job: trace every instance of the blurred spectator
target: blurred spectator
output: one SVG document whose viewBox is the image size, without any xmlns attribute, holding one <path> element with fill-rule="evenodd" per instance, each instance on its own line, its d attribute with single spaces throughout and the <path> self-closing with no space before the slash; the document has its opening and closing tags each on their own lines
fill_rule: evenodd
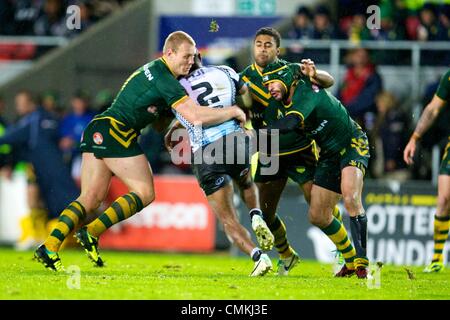
<svg viewBox="0 0 450 320">
<path fill-rule="evenodd" d="M 314 14 L 313 23 L 313 39 L 320 40 L 325 40 L 336 39 L 341 38 L 340 34 L 331 19 L 330 13 L 327 7 L 321 5 L 317 7 Z M 312 58 L 316 64 L 326 64 L 330 63 L 330 49 L 309 49 L 307 55 L 305 53 L 304 57 Z"/>
<path fill-rule="evenodd" d="M 437 18 L 436 9 L 434 5 L 427 3 L 422 8 L 419 13 L 420 15 L 420 24 L 418 28 L 418 40 L 425 41 L 443 41 L 447 40 L 446 35 L 448 31 L 443 29 L 439 22 L 439 19 Z"/>
<path fill-rule="evenodd" d="M 442 27 L 442 29 L 444 33 L 446 32 L 447 33 L 442 35 L 447 39 L 450 39 L 450 5 L 446 5 L 442 7 L 442 8 L 439 12 L 439 21 Z"/>
<path fill-rule="evenodd" d="M 59 143 L 61 149 L 64 155 L 64 160 L 70 164 L 72 176 L 76 181 L 80 181 L 81 154 L 78 147 L 82 136 L 83 131 L 87 125 L 93 118 L 96 114 L 90 110 L 88 97 L 85 93 L 80 91 L 73 96 L 71 100 L 71 110 L 62 120 L 60 128 L 60 133 L 61 139 Z"/>
<path fill-rule="evenodd" d="M 388 92 L 384 91 L 376 96 L 376 105 L 378 113 L 373 133 L 373 140 L 381 146 L 377 149 L 383 154 L 377 154 L 378 160 L 383 162 L 383 176 L 389 178 L 405 180 L 409 177 L 409 172 L 406 168 L 406 164 L 403 160 L 403 150 L 407 143 L 409 138 L 408 124 L 410 120 L 404 112 L 398 107 L 398 103 L 393 95 Z"/>
<path fill-rule="evenodd" d="M 45 92 L 41 95 L 41 104 L 44 109 L 48 112 L 54 114 L 56 117 L 61 118 L 63 113 L 63 109 L 60 107 L 58 103 L 59 97 L 58 93 L 50 90 Z"/>
<path fill-rule="evenodd" d="M 309 9 L 304 6 L 300 6 L 297 11 L 296 15 L 293 18 L 292 22 L 293 26 L 287 33 L 287 37 L 291 39 L 313 39 L 313 27 L 311 19 L 312 19 L 312 15 Z"/>
<path fill-rule="evenodd" d="M 43 10 L 43 14 L 37 20 L 34 25 L 34 34 L 41 36 L 64 36 L 68 35 L 69 30 L 67 29 L 65 15 L 65 6 L 62 0 L 46 0 Z"/>
<path fill-rule="evenodd" d="M 0 175 L 3 176 L 9 177 L 11 174 L 11 167 L 5 168 L 6 165 L 10 165 L 12 161 L 11 147 L 8 145 L 3 145 L 1 146 L 0 147 Z M 7 126 L 7 122 L 6 121 L 3 117 L 3 113 L 5 109 L 5 104 L 3 99 L 0 95 L 0 137 L 4 134 Z"/>
<path fill-rule="evenodd" d="M 348 39 L 354 43 L 358 43 L 363 40 L 368 40 L 371 38 L 370 31 L 367 27 L 366 24 L 366 18 L 364 14 L 362 13 L 357 13 L 352 17 L 349 25 L 346 31 Z"/>
<path fill-rule="evenodd" d="M 30 92 L 26 91 L 21 91 L 15 96 L 16 111 L 20 118 L 16 124 L 8 127 L 4 135 L 0 137 L 0 145 L 9 144 L 15 149 L 20 150 L 20 154 L 24 160 L 28 161 L 32 164 L 40 195 L 44 201 L 46 212 L 52 217 L 57 217 L 64 208 L 69 200 L 79 195 L 79 191 L 70 175 L 70 170 L 63 164 L 61 153 L 58 147 L 58 121 L 49 113 L 43 109 L 38 107 Z M 27 200 L 32 211 L 29 218 L 37 223 L 42 227 L 48 216 L 43 217 L 42 211 L 32 209 L 40 209 L 38 203 L 36 189 L 31 188 L 29 194 L 34 195 Z"/>
<path fill-rule="evenodd" d="M 110 0 L 90 0 L 92 1 L 88 1 L 92 4 L 93 13 L 92 11 L 93 16 L 97 17 L 98 18 L 102 18 L 108 15 L 114 11 L 120 9 L 121 5 L 124 1 Z"/>
<path fill-rule="evenodd" d="M 444 28 L 439 21 L 437 14 L 437 10 L 435 6 L 427 2 L 422 8 L 419 13 L 420 20 L 420 24 L 417 31 L 417 36 L 418 40 L 423 41 L 447 41 L 448 39 L 447 35 L 449 30 L 444 30 Z M 446 64 L 445 60 L 447 56 L 447 53 L 443 51 L 429 50 L 423 50 L 421 56 L 421 63 L 428 65 L 435 65 Z"/>
<path fill-rule="evenodd" d="M 43 6 L 44 0 L 13 0 L 14 6 L 14 35 L 34 35 L 34 26 L 35 22 L 38 18 L 40 13 Z"/>
<path fill-rule="evenodd" d="M 328 40 L 329 39 L 336 39 L 341 38 L 337 28 L 335 26 L 332 21 L 329 9 L 325 6 L 320 5 L 316 9 L 313 20 L 313 38 L 316 39 Z"/>
<path fill-rule="evenodd" d="M 93 11 L 93 5 L 91 0 L 78 0 L 73 3 L 76 5 L 80 8 L 80 28 L 78 29 L 70 30 L 69 36 L 75 36 L 85 31 L 97 21 L 97 18 L 94 16 Z"/>
<path fill-rule="evenodd" d="M 379 4 L 377 0 L 336 0 L 337 12 L 337 16 L 340 20 L 348 18 L 353 16 L 357 14 L 365 14 L 367 9 L 371 5 L 377 5 Z M 348 28 L 342 28 L 345 30 Z"/>
<path fill-rule="evenodd" d="M 110 107 L 114 99 L 114 95 L 112 91 L 108 89 L 104 89 L 100 91 L 99 91 L 96 96 L 94 100 L 94 106 L 97 113 L 101 113 L 103 112 Z"/>
<path fill-rule="evenodd" d="M 357 121 L 364 129 L 371 130 L 373 126 L 374 114 L 376 112 L 375 97 L 382 89 L 382 80 L 376 69 L 375 65 L 371 63 L 368 51 L 362 48 L 351 50 L 348 56 L 348 68 L 344 77 L 343 85 L 338 92 L 337 96 L 348 110 L 351 117 Z"/>
<path fill-rule="evenodd" d="M 380 17 L 380 29 L 370 29 L 370 40 L 390 41 L 405 40 L 405 33 L 403 28 L 396 19 L 394 22 L 394 14 L 389 10 L 381 10 Z"/>
</svg>

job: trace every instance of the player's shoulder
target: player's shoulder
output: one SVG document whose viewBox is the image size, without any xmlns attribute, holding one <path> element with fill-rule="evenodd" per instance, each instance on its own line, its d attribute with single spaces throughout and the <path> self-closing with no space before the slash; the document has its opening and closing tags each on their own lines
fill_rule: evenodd
<svg viewBox="0 0 450 320">
<path fill-rule="evenodd" d="M 441 81 L 445 82 L 446 83 L 450 83 L 450 69 L 448 69 L 444 74 Z"/>
<path fill-rule="evenodd" d="M 254 68 L 253 64 L 251 65 L 249 65 L 243 69 L 240 73 L 241 75 L 250 76 L 254 73 Z"/>
<path fill-rule="evenodd" d="M 163 59 L 164 58 L 159 58 L 154 60 L 153 60 L 143 65 L 140 69 L 145 74 L 147 78 L 152 78 L 150 77 L 165 75 L 165 74 L 170 75 L 171 73 L 169 68 Z"/>
<path fill-rule="evenodd" d="M 309 78 L 303 78 L 298 80 L 296 86 L 295 91 L 295 95 L 300 96 L 317 96 L 317 94 L 321 94 L 325 92 L 323 88 L 312 82 L 311 82 Z"/>
<path fill-rule="evenodd" d="M 219 65 L 214 67 L 223 72 L 228 76 L 234 79 L 239 79 L 240 76 L 239 75 L 234 69 L 226 65 Z"/>
</svg>

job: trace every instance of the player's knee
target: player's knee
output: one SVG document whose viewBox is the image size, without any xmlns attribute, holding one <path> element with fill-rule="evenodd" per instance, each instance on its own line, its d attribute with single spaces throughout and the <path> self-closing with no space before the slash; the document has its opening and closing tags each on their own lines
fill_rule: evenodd
<svg viewBox="0 0 450 320">
<path fill-rule="evenodd" d="M 437 215 L 442 216 L 446 216 L 450 215 L 450 194 L 446 194 L 448 195 L 439 195 L 437 202 Z"/>
<path fill-rule="evenodd" d="M 78 200 L 83 206 L 87 213 L 88 212 L 92 212 L 99 208 L 103 200 L 103 199 L 94 193 L 91 193 L 87 194 L 82 194 L 78 199 Z"/>
<path fill-rule="evenodd" d="M 239 181 L 238 180 L 238 185 L 241 190 L 246 190 L 253 187 L 254 186 L 254 182 L 250 179 L 244 179 Z"/>
<path fill-rule="evenodd" d="M 361 200 L 359 195 L 357 194 L 359 193 L 351 192 L 345 192 L 347 193 L 343 193 L 343 199 L 344 205 L 348 211 L 354 212 L 352 211 L 354 210 L 358 210 L 361 205 Z"/>
<path fill-rule="evenodd" d="M 155 199 L 155 194 L 154 190 L 142 190 L 138 192 L 134 192 L 138 195 L 142 202 L 143 206 L 144 207 L 145 207 L 152 203 Z"/>
<path fill-rule="evenodd" d="M 308 214 L 308 217 L 311 224 L 320 228 L 322 228 L 326 227 L 329 223 L 328 224 L 328 219 L 322 214 L 319 213 L 314 210 L 310 210 Z"/>
</svg>

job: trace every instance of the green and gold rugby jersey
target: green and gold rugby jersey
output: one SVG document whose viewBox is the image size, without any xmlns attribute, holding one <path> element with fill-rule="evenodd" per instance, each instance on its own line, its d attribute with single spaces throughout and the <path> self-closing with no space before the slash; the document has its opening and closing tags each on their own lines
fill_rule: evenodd
<svg viewBox="0 0 450 320">
<path fill-rule="evenodd" d="M 443 76 L 440 81 L 436 94 L 438 97 L 447 102 L 447 107 L 450 103 L 450 68 Z"/>
<path fill-rule="evenodd" d="M 251 111 L 253 115 L 252 122 L 252 127 L 256 130 L 271 124 L 286 115 L 286 110 L 282 107 L 282 103 L 273 99 L 267 89 L 262 83 L 262 74 L 255 62 L 253 64 L 245 68 L 240 74 L 243 81 L 246 82 L 250 90 L 253 102 Z M 288 133 L 280 134 L 279 145 L 279 155 L 286 155 L 303 149 L 310 145 L 314 142 L 298 132 L 290 132 Z"/>
<path fill-rule="evenodd" d="M 360 127 L 349 115 L 346 109 L 339 100 L 327 91 L 314 84 L 308 79 L 304 78 L 298 82 L 293 96 L 289 105 L 283 107 L 286 115 L 294 113 L 299 115 L 302 119 L 301 128 L 309 138 L 315 140 L 320 148 L 320 153 L 321 157 L 339 152 L 353 143 L 359 143 L 351 140 L 358 136 L 358 131 L 362 131 Z"/>
<path fill-rule="evenodd" d="M 155 121 L 160 113 L 170 106 L 175 109 L 176 105 L 188 98 L 187 94 L 174 75 L 163 58 L 159 58 L 148 63 L 137 70 L 126 80 L 112 104 L 106 111 L 105 111 L 94 119 L 107 118 L 113 118 L 129 128 L 138 132 L 149 124 Z M 147 110 L 149 106 L 157 106 L 157 113 L 151 113 Z"/>
<path fill-rule="evenodd" d="M 450 103 L 450 68 L 443 76 L 440 81 L 439 86 L 436 92 L 437 96 L 445 101 L 446 101 L 446 107 L 449 107 Z M 448 132 L 448 142 L 444 151 L 444 155 L 443 155 L 441 164 L 439 174 L 444 175 L 450 175 L 450 126 Z"/>
</svg>

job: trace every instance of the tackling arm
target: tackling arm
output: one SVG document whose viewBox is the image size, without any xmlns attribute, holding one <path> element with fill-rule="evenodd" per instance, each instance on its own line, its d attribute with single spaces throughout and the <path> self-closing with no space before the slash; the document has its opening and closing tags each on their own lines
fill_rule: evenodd
<svg viewBox="0 0 450 320">
<path fill-rule="evenodd" d="M 240 122 L 242 126 L 245 124 L 246 119 L 245 115 L 241 109 L 237 106 L 233 106 L 225 108 L 212 108 L 200 106 L 195 103 L 191 98 L 187 98 L 182 102 L 176 105 L 176 111 L 188 121 L 196 125 L 212 125 L 222 123 L 231 119 L 235 118 Z"/>
</svg>

